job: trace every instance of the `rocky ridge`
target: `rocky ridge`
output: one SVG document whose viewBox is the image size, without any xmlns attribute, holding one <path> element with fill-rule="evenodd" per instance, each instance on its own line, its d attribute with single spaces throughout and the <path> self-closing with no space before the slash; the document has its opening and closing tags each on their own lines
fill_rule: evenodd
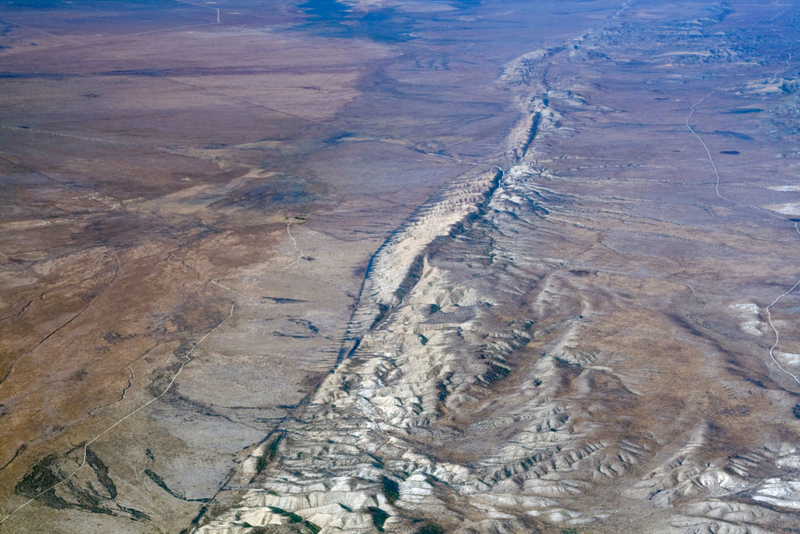
<svg viewBox="0 0 800 534">
<path fill-rule="evenodd" d="M 784 377 L 753 363 L 748 350 L 725 343 L 730 332 L 697 319 L 706 309 L 730 308 L 730 296 L 672 270 L 659 277 L 646 276 L 665 261 L 657 254 L 621 251 L 627 242 L 607 236 L 624 234 L 702 247 L 712 239 L 685 222 L 636 216 L 630 199 L 608 194 L 578 194 L 562 186 L 553 146 L 579 130 L 571 110 L 600 115 L 616 112 L 611 106 L 594 106 L 576 79 L 544 83 L 543 60 L 559 53 L 576 60 L 594 46 L 609 52 L 631 29 L 613 19 L 604 29 L 581 39 L 583 50 L 560 48 L 528 54 L 509 65 L 500 83 L 517 90 L 522 119 L 509 136 L 504 155 L 512 163 L 494 188 L 489 173 L 447 190 L 393 237 L 374 259 L 351 328 L 346 356 L 309 402 L 253 453 L 238 477 L 241 487 L 231 507 L 201 520 L 196 532 L 206 534 L 248 534 L 274 532 L 428 533 L 599 532 L 750 533 L 787 532 L 800 527 L 795 512 L 800 506 L 800 450 L 796 447 L 797 425 L 778 416 L 791 412 L 796 392 L 778 385 Z M 689 35 L 723 22 L 732 10 L 724 6 L 711 8 L 697 18 L 657 29 Z M 714 62 L 731 56 L 715 52 Z"/>
</svg>

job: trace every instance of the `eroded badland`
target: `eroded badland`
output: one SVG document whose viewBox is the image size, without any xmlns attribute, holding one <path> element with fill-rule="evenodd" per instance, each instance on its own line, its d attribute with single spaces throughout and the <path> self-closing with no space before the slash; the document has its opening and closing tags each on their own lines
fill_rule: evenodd
<svg viewBox="0 0 800 534">
<path fill-rule="evenodd" d="M 0 3 L 0 188 L 0 532 L 265 534 L 270 533 L 786 533 L 800 531 L 800 228 L 798 5 L 793 2 L 705 2 L 389 1 L 49 2 Z"/>
</svg>

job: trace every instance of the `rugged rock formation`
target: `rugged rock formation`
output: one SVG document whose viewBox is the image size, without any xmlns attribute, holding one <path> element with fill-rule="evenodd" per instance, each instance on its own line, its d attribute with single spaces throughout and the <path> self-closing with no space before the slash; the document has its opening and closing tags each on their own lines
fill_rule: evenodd
<svg viewBox="0 0 800 534">
<path fill-rule="evenodd" d="M 625 154 L 584 150 L 607 140 L 602 125 L 585 135 L 587 122 L 624 121 L 619 105 L 644 106 L 650 94 L 612 96 L 575 74 L 568 62 L 612 57 L 622 41 L 648 50 L 634 57 L 655 71 L 669 62 L 729 62 L 748 53 L 741 43 L 727 41 L 725 53 L 651 56 L 654 43 L 669 33 L 713 35 L 724 42 L 716 28 L 733 10 L 716 5 L 693 20 L 636 26 L 625 9 L 570 49 L 565 46 L 529 53 L 510 64 L 499 82 L 517 93 L 523 116 L 503 151 L 510 167 L 493 188 L 491 172 L 469 175 L 436 197 L 412 221 L 399 230 L 374 259 L 351 328 L 345 357 L 309 402 L 267 440 L 246 463 L 222 508 L 202 518 L 194 531 L 204 534 L 249 534 L 273 532 L 370 533 L 658 532 L 759 533 L 798 530 L 800 455 L 795 405 L 798 385 L 771 363 L 768 337 L 778 330 L 764 306 L 791 286 L 791 272 L 781 267 L 781 288 L 770 287 L 762 274 L 768 266 L 784 265 L 796 244 L 791 221 L 770 220 L 759 206 L 714 195 L 713 170 L 702 147 L 683 124 L 698 98 L 673 107 L 669 136 L 654 140 L 631 134 L 618 142 Z M 657 155 L 666 141 L 695 151 L 685 164 Z M 745 294 L 758 294 L 758 305 L 742 301 Z M 605 95 L 607 102 L 594 103 L 593 92 Z M 716 222 L 726 215 L 736 230 Z M 670 99 L 683 94 L 684 88 L 671 88 Z M 778 115 L 787 103 L 771 101 Z M 787 330 L 794 319 L 782 315 Z"/>
</svg>

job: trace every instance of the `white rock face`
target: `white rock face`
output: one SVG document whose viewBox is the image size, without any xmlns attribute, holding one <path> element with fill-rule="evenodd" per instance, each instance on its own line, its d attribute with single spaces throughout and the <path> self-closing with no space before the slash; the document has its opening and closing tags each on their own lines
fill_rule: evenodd
<svg viewBox="0 0 800 534">
<path fill-rule="evenodd" d="M 739 326 L 742 331 L 750 335 L 757 336 L 762 336 L 770 330 L 768 323 L 760 319 L 760 309 L 756 304 L 749 302 L 740 302 L 729 305 L 729 307 L 737 316 L 740 321 Z"/>
<path fill-rule="evenodd" d="M 482 170 L 466 174 L 462 179 L 451 183 L 422 206 L 414 216 L 396 231 L 374 256 L 362 292 L 360 305 L 353 317 L 348 337 L 357 339 L 370 328 L 381 313 L 380 309 L 396 305 L 400 298 L 398 292 L 411 270 L 415 268 L 414 263 L 421 261 L 425 248 L 438 237 L 448 235 L 456 225 L 478 211 L 482 203 L 486 201 L 487 195 L 495 186 L 500 174 L 498 169 Z"/>
<path fill-rule="evenodd" d="M 767 188 L 769 189 L 784 192 L 796 192 L 800 191 L 800 185 L 784 185 L 780 186 L 771 186 Z"/>
<path fill-rule="evenodd" d="M 764 481 L 757 490 L 757 494 L 753 497 L 755 501 L 765 502 L 777 506 L 796 510 L 800 510 L 800 481 L 794 480 L 784 480 L 777 478 L 771 478 Z"/>
<path fill-rule="evenodd" d="M 772 205 L 765 206 L 765 208 L 787 216 L 795 216 L 800 215 L 800 204 L 794 203 L 788 203 L 784 204 L 780 204 Z"/>
</svg>

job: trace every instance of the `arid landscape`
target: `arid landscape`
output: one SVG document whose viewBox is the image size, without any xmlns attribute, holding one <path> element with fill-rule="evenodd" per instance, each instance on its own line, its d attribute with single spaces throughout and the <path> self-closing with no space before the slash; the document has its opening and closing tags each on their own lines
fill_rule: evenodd
<svg viewBox="0 0 800 534">
<path fill-rule="evenodd" d="M 220 0 L 216 2 L 14 0 L 0 6 L 0 533 L 319 534 L 459 534 L 800 533 L 800 6 L 793 2 L 454 0 Z"/>
</svg>

